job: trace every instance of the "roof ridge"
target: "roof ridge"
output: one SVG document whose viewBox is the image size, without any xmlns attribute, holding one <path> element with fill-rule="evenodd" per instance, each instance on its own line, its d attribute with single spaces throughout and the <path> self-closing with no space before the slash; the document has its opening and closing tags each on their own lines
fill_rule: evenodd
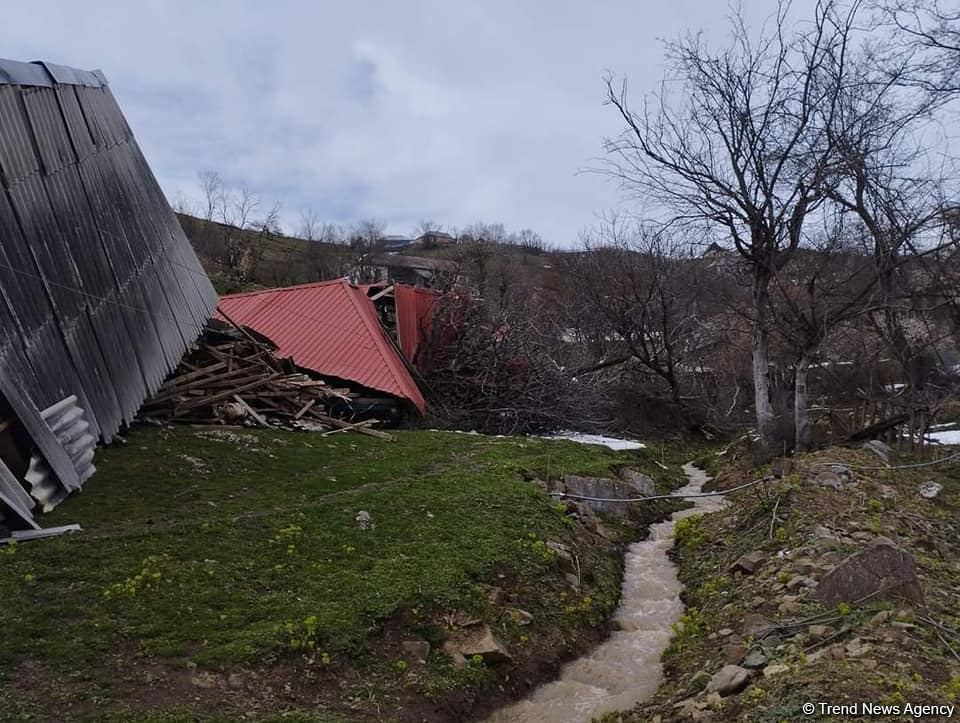
<svg viewBox="0 0 960 723">
<path fill-rule="evenodd" d="M 281 287 L 272 287 L 264 289 L 259 289 L 251 291 L 233 293 L 224 295 L 220 298 L 244 298 L 258 295 L 292 291 L 338 284 L 343 284 L 355 288 L 359 288 L 344 278 L 333 279 L 315 282 L 311 282 Z"/>
</svg>

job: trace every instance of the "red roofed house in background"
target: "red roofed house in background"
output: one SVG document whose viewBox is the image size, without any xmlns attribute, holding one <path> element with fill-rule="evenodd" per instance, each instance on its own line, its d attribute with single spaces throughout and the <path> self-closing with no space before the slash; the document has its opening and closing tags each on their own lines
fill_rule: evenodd
<svg viewBox="0 0 960 723">
<path fill-rule="evenodd" d="M 425 401 L 402 356 L 381 325 L 375 306 L 364 290 L 342 279 L 230 295 L 221 297 L 219 307 L 233 322 L 250 328 L 270 339 L 277 347 L 276 356 L 291 359 L 297 366 L 324 376 L 336 378 L 391 395 L 409 403 L 421 413 L 425 411 Z"/>
</svg>

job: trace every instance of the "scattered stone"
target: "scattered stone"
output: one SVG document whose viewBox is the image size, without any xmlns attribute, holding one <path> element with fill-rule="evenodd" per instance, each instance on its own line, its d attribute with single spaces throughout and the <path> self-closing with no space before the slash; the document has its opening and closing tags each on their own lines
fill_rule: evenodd
<svg viewBox="0 0 960 723">
<path fill-rule="evenodd" d="M 934 499 L 939 495 L 943 488 L 943 486 L 939 483 L 931 480 L 923 483 L 918 487 L 918 491 L 921 496 L 926 499 Z"/>
<path fill-rule="evenodd" d="M 741 556 L 730 568 L 731 573 L 738 571 L 748 575 L 754 574 L 764 563 L 768 558 L 767 553 L 758 550 Z"/>
<path fill-rule="evenodd" d="M 753 648 L 742 661 L 741 665 L 746 668 L 753 669 L 757 669 L 765 667 L 770 660 L 761 648 Z"/>
<path fill-rule="evenodd" d="M 842 489 L 843 485 L 843 478 L 832 470 L 830 469 L 821 469 L 814 477 L 812 481 L 818 485 L 832 488 L 836 490 Z"/>
<path fill-rule="evenodd" d="M 782 664 L 774 664 L 772 665 L 768 665 L 763 671 L 764 677 L 771 677 L 789 672 L 790 668 L 788 665 Z"/>
<path fill-rule="evenodd" d="M 464 656 L 453 642 L 448 640 L 443 645 L 441 649 L 443 653 L 449 656 L 455 669 L 461 669 L 466 667 L 468 663 L 466 657 Z"/>
<path fill-rule="evenodd" d="M 734 634 L 734 630 L 729 628 L 725 628 L 717 631 L 718 636 L 723 637 L 728 637 Z"/>
<path fill-rule="evenodd" d="M 723 646 L 724 658 L 726 664 L 737 664 L 741 662 L 747 654 L 748 650 L 745 645 L 739 644 L 728 644 Z"/>
<path fill-rule="evenodd" d="M 207 671 L 200 671 L 191 677 L 191 682 L 193 686 L 203 689 L 211 689 L 217 686 L 217 676 Z"/>
<path fill-rule="evenodd" d="M 827 625 L 812 625 L 808 627 L 808 634 L 812 641 L 820 641 L 826 639 L 835 634 L 836 630 L 832 627 Z"/>
<path fill-rule="evenodd" d="M 875 670 L 878 666 L 878 662 L 874 659 L 865 658 L 860 661 L 861 666 L 868 670 Z"/>
<path fill-rule="evenodd" d="M 492 664 L 512 660 L 511 656 L 504 645 L 497 639 L 486 624 L 474 629 L 459 631 L 451 636 L 448 642 L 453 644 L 453 649 L 460 653 L 464 658 L 469 659 L 477 655 L 481 657 L 485 663 Z"/>
<path fill-rule="evenodd" d="M 566 475 L 563 479 L 562 491 L 574 495 L 589 497 L 620 499 L 641 496 L 646 496 L 636 488 L 634 484 L 618 480 L 603 478 L 585 477 L 573 475 Z M 598 502 L 590 500 L 585 502 L 593 512 L 605 514 L 620 518 L 626 518 L 630 516 L 633 506 L 614 502 Z"/>
<path fill-rule="evenodd" d="M 913 557 L 903 549 L 887 542 L 877 542 L 865 550 L 849 557 L 830 572 L 821 580 L 814 592 L 814 598 L 832 608 L 842 602 L 853 603 L 868 599 L 873 600 L 895 596 L 904 597 L 915 602 L 923 603 L 923 597 Z"/>
<path fill-rule="evenodd" d="M 892 451 L 891 447 L 879 440 L 871 440 L 862 444 L 862 448 L 871 451 L 879 457 L 885 462 L 888 462 Z"/>
<path fill-rule="evenodd" d="M 793 562 L 793 568 L 798 575 L 807 576 L 823 572 L 823 567 L 819 564 L 809 558 L 799 558 Z"/>
<path fill-rule="evenodd" d="M 870 621 L 870 625 L 875 627 L 881 625 L 889 620 L 893 615 L 892 611 L 888 610 L 884 610 L 877 613 L 872 617 Z"/>
<path fill-rule="evenodd" d="M 715 674 L 711 677 L 706 689 L 708 693 L 715 692 L 724 697 L 734 694 L 742 690 L 746 685 L 750 677 L 750 671 L 737 665 L 725 665 Z"/>
<path fill-rule="evenodd" d="M 874 535 L 872 533 L 864 531 L 857 531 L 852 534 L 852 539 L 858 542 L 870 542 L 874 539 Z"/>
<path fill-rule="evenodd" d="M 755 613 L 749 613 L 743 617 L 743 636 L 758 638 L 762 637 L 770 631 L 772 626 L 769 620 L 765 616 Z"/>
<path fill-rule="evenodd" d="M 802 587 L 811 587 L 816 584 L 814 580 L 806 576 L 800 575 L 794 575 L 786 584 L 786 589 L 791 591 L 796 590 Z"/>
<path fill-rule="evenodd" d="M 238 673 L 231 673 L 227 679 L 227 683 L 228 687 L 234 690 L 240 690 L 243 686 L 243 676 Z"/>
<path fill-rule="evenodd" d="M 487 595 L 487 599 L 490 604 L 495 606 L 499 604 L 503 595 L 503 589 L 496 586 L 492 586 L 488 591 Z"/>
<path fill-rule="evenodd" d="M 577 575 L 567 572 L 569 573 L 564 573 L 564 577 L 570 587 L 576 591 L 579 591 L 580 587 L 580 581 Z"/>
<path fill-rule="evenodd" d="M 409 640 L 401 642 L 401 646 L 405 653 L 415 661 L 422 663 L 427 661 L 431 648 L 430 642 L 423 640 Z"/>
<path fill-rule="evenodd" d="M 755 596 L 751 602 L 751 606 L 755 609 L 763 606 L 766 601 L 765 597 L 759 596 Z"/>
<path fill-rule="evenodd" d="M 358 529 L 365 530 L 373 529 L 374 525 L 371 514 L 368 511 L 362 510 L 356 514 L 355 519 Z"/>
<path fill-rule="evenodd" d="M 555 557 L 561 570 L 568 573 L 577 573 L 577 568 L 570 547 L 562 543 L 551 541 L 546 541 L 546 547 L 552 551 Z"/>
<path fill-rule="evenodd" d="M 845 650 L 848 656 L 854 658 L 861 657 L 871 651 L 873 646 L 868 643 L 865 643 L 860 637 L 851 639 L 846 645 Z"/>
</svg>

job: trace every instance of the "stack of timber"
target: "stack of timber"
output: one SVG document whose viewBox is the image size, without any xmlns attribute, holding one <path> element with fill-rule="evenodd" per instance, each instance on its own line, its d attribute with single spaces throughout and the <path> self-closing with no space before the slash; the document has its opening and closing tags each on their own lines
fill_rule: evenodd
<svg viewBox="0 0 960 723">
<path fill-rule="evenodd" d="M 348 405 L 353 396 L 349 390 L 333 388 L 325 382 L 298 372 L 288 360 L 277 359 L 269 348 L 252 337 L 231 339 L 221 334 L 207 334 L 196 349 L 189 353 L 153 397 L 146 401 L 140 412 L 140 418 L 145 421 L 172 423 L 235 425 L 301 429 L 329 434 L 351 431 L 391 441 L 393 435 L 371 428 L 377 421 L 370 419 L 355 423 L 327 414 L 330 404 Z"/>
</svg>

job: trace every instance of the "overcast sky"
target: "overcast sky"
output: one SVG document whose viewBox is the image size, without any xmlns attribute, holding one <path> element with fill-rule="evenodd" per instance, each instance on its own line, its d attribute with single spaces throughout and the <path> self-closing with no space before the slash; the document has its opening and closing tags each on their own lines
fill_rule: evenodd
<svg viewBox="0 0 960 723">
<path fill-rule="evenodd" d="M 627 75 L 635 96 L 655 88 L 663 72 L 661 39 L 690 29 L 722 41 L 726 32 L 727 4 L 702 0 L 638 1 L 508 0 L 504 2 L 308 2 L 304 0 L 51 0 L 5 6 L 0 24 L 0 56 L 18 60 L 47 60 L 86 69 L 102 68 L 164 190 L 171 199 L 179 193 L 199 200 L 197 172 L 207 168 L 219 171 L 230 183 L 247 182 L 267 202 L 282 202 L 284 229 L 295 232 L 300 209 L 311 205 L 323 220 L 347 225 L 372 216 L 385 222 L 390 233 L 411 233 L 421 218 L 460 228 L 476 221 L 503 222 L 509 229 L 532 228 L 557 245 L 570 246 L 599 211 L 619 205 L 620 193 L 608 179 L 578 172 L 602 153 L 602 140 L 621 129 L 612 108 L 602 106 L 604 70 Z M 760 20 L 772 5 L 768 0 L 746 0 L 746 12 Z"/>
</svg>

